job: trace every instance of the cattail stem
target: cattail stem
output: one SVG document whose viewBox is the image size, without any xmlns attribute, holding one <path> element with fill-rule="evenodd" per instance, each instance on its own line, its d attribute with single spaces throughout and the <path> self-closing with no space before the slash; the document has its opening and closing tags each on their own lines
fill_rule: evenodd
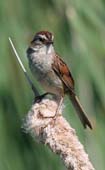
<svg viewBox="0 0 105 170">
<path fill-rule="evenodd" d="M 35 87 L 28 74 L 20 58 L 14 45 L 11 38 L 9 36 L 9 41 L 13 50 L 16 57 L 21 67 L 28 82 L 31 87 L 32 90 L 35 96 L 35 97 L 40 95 L 36 87 Z"/>
</svg>

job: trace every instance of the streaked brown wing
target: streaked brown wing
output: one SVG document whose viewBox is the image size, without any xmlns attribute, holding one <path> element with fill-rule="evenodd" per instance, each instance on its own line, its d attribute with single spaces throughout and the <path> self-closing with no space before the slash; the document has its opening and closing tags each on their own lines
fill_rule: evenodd
<svg viewBox="0 0 105 170">
<path fill-rule="evenodd" d="M 56 56 L 54 60 L 54 64 L 53 62 L 52 67 L 54 71 L 57 75 L 63 82 L 66 87 L 71 91 L 74 93 L 74 81 L 72 76 L 67 66 L 61 58 L 57 55 Z"/>
</svg>

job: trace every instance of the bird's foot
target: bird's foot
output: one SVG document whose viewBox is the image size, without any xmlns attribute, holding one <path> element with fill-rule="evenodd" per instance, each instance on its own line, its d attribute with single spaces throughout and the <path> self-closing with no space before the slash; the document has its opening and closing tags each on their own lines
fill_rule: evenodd
<svg viewBox="0 0 105 170">
<path fill-rule="evenodd" d="M 34 100 L 34 103 L 39 103 L 43 100 L 42 99 L 48 95 L 55 95 L 53 93 L 47 92 L 39 96 L 36 96 Z"/>
<path fill-rule="evenodd" d="M 63 97 L 61 97 L 61 98 L 56 109 L 55 114 L 53 117 L 53 123 L 54 121 L 53 125 L 57 124 L 56 123 L 57 118 L 62 115 L 61 112 L 62 109 L 61 109 L 63 101 Z"/>
</svg>

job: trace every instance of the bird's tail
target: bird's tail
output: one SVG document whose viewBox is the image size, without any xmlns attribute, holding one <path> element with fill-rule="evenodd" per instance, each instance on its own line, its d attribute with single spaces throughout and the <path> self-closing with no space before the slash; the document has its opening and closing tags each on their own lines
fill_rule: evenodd
<svg viewBox="0 0 105 170">
<path fill-rule="evenodd" d="M 85 113 L 79 101 L 78 97 L 74 94 L 70 95 L 72 94 L 69 95 L 72 103 L 81 121 L 85 129 L 87 126 L 91 129 L 92 129 L 92 126 L 90 122 L 85 114 Z"/>
</svg>

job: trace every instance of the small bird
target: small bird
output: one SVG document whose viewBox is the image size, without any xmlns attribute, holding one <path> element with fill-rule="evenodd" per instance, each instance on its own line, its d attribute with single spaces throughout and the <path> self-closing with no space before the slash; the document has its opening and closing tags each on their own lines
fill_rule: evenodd
<svg viewBox="0 0 105 170">
<path fill-rule="evenodd" d="M 92 128 L 92 126 L 90 122 L 85 114 L 85 112 L 82 107 L 75 93 L 74 82 L 74 80 L 71 74 L 71 72 L 67 65 L 55 51 L 53 43 L 54 43 L 54 37 L 52 33 L 47 31 L 41 31 L 37 33 L 36 33 L 27 50 L 27 55 L 29 63 L 29 66 L 33 74 L 42 85 L 44 89 L 48 93 L 44 93 L 46 94 L 50 93 L 55 95 L 58 102 L 58 108 L 61 106 L 65 95 L 66 94 L 68 95 L 80 119 L 85 129 L 88 126 L 91 130 Z"/>
</svg>

